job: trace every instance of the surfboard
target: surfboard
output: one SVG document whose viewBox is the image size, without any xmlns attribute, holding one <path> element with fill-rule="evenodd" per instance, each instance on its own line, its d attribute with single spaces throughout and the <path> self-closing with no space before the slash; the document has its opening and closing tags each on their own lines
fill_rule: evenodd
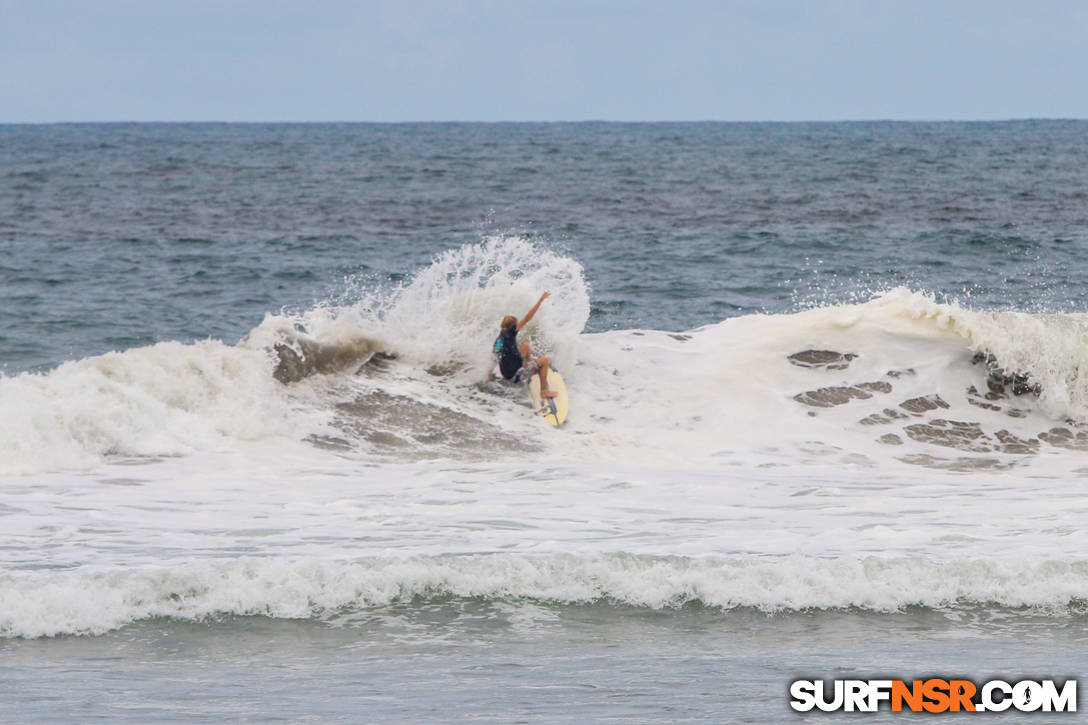
<svg viewBox="0 0 1088 725">
<path fill-rule="evenodd" d="M 561 375 L 553 369 L 548 372 L 548 387 L 559 394 L 554 398 L 540 398 L 540 382 L 538 374 L 529 379 L 528 387 L 534 410 L 552 426 L 559 426 L 566 420 L 568 409 L 568 400 L 567 391 Z"/>
</svg>

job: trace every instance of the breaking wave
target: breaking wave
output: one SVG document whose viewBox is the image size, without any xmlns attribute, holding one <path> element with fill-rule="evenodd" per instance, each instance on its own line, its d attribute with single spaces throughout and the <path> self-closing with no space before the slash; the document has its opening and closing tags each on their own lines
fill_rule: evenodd
<svg viewBox="0 0 1088 725">
<path fill-rule="evenodd" d="M 65 363 L 50 372 L 0 377 L 0 475 L 91 467 L 115 456 L 174 456 L 280 436 L 347 455 L 400 460 L 470 457 L 475 460 L 531 448 L 551 457 L 710 466 L 750 451 L 773 451 L 780 464 L 821 458 L 870 466 L 891 462 L 963 471 L 1008 468 L 1044 454 L 1088 450 L 1088 319 L 1085 315 L 982 311 L 899 287 L 864 302 L 821 307 L 791 314 L 742 316 L 686 332 L 641 330 L 583 333 L 589 314 L 589 289 L 578 262 L 520 237 L 496 237 L 446 252 L 398 287 L 360 287 L 353 298 L 320 304 L 305 312 L 270 314 L 238 344 L 168 342 Z M 545 288 L 553 294 L 523 335 L 565 373 L 573 409 L 565 429 L 546 439 L 519 392 L 494 380 L 489 347 L 504 314 L 523 314 Z"/>
<path fill-rule="evenodd" d="M 598 556 L 489 554 L 481 555 L 323 562 L 258 559 L 192 565 L 183 568 L 88 572 L 45 572 L 0 578 L 0 636 L 32 638 L 72 634 L 98 634 L 149 618 L 192 620 L 236 616 L 331 620 L 347 611 L 452 598 L 509 601 L 527 600 L 545 604 L 602 604 L 664 609 L 695 605 L 725 609 L 752 608 L 768 613 L 844 609 L 891 612 L 917 606 L 943 610 L 967 607 L 1034 608 L 1051 615 L 1083 613 L 1088 596 L 1088 562 L 957 561 L 937 564 L 921 558 L 834 560 L 798 557 L 739 559 L 666 557 L 615 554 Z"/>
</svg>

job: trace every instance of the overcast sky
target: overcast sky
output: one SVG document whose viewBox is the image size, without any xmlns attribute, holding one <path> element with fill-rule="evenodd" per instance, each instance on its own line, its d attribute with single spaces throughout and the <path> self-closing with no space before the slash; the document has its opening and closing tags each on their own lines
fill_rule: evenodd
<svg viewBox="0 0 1088 725">
<path fill-rule="evenodd" d="M 0 0 L 0 122 L 152 120 L 287 121 L 513 120 L 779 120 L 1088 118 L 1088 3 L 1077 0 L 699 0 L 305 0 Z"/>
</svg>

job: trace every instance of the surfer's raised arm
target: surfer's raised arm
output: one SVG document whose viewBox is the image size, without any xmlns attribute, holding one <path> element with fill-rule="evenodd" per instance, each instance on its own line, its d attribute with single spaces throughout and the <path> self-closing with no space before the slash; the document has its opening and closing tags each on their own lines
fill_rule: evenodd
<svg viewBox="0 0 1088 725">
<path fill-rule="evenodd" d="M 550 292 L 546 291 L 542 293 L 540 298 L 524 317 L 517 325 L 517 331 L 521 329 L 530 322 L 545 299 L 550 298 Z"/>
</svg>

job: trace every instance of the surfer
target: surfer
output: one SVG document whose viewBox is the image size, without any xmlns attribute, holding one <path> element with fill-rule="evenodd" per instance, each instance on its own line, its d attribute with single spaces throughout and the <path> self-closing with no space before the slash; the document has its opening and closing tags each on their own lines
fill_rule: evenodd
<svg viewBox="0 0 1088 725">
<path fill-rule="evenodd" d="M 493 350 L 498 357 L 500 372 L 505 379 L 515 382 L 528 382 L 533 375 L 540 375 L 540 394 L 542 398 L 554 398 L 558 394 L 547 387 L 547 379 L 551 360 L 546 356 L 541 356 L 534 359 L 528 342 L 517 343 L 517 332 L 530 322 L 545 299 L 551 296 L 546 290 L 537 302 L 519 322 L 516 317 L 508 315 L 501 322 L 499 335 L 495 340 Z"/>
</svg>

